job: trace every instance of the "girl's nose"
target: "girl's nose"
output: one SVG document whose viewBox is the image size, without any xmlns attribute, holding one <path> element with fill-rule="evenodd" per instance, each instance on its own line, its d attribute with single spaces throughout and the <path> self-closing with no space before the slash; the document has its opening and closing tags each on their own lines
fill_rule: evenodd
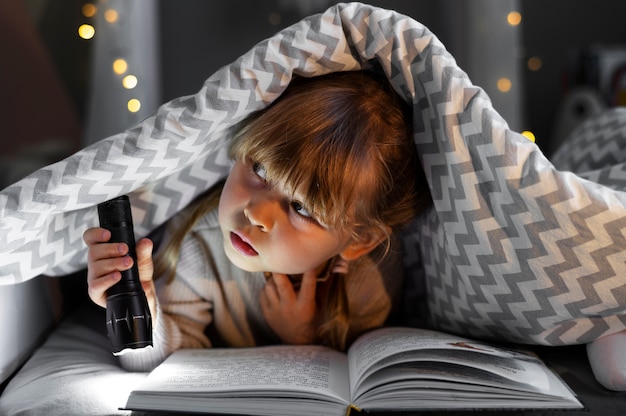
<svg viewBox="0 0 626 416">
<path fill-rule="evenodd" d="M 266 196 L 267 197 L 258 197 L 250 200 L 244 210 L 244 214 L 251 224 L 258 227 L 263 231 L 268 232 L 272 229 L 275 223 L 277 210 L 279 207 L 279 202 Z"/>
</svg>

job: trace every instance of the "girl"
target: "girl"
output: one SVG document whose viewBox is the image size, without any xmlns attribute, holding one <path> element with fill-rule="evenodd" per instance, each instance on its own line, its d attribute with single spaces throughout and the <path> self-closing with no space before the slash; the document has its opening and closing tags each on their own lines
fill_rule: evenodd
<svg viewBox="0 0 626 416">
<path fill-rule="evenodd" d="M 295 78 L 277 101 L 245 122 L 233 139 L 229 152 L 235 163 L 225 182 L 188 206 L 170 221 L 153 267 L 151 240 L 143 239 L 137 243 L 138 265 L 154 321 L 153 349 L 132 351 L 121 358 L 125 367 L 135 370 L 149 370 L 161 362 L 170 352 L 180 348 L 222 346 L 241 347 L 283 342 L 291 344 L 320 343 L 344 350 L 357 335 L 388 322 L 400 302 L 402 267 L 392 236 L 431 202 L 412 144 L 410 113 L 385 80 L 363 72 L 343 72 L 312 78 Z M 110 233 L 100 227 L 87 230 L 83 237 L 89 248 L 88 271 L 89 296 L 96 304 L 106 307 L 106 290 L 120 279 L 120 272 L 133 265 L 125 244 L 109 243 Z M 165 277 L 152 282 L 153 268 L 157 277 Z"/>
</svg>

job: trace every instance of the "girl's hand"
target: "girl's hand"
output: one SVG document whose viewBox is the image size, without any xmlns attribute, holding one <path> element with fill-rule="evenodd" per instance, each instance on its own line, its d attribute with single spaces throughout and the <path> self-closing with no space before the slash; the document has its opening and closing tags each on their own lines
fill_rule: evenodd
<svg viewBox="0 0 626 416">
<path fill-rule="evenodd" d="M 83 238 L 88 247 L 88 294 L 92 301 L 102 307 L 106 308 L 107 290 L 121 279 L 121 272 L 130 269 L 133 264 L 133 260 L 128 254 L 129 247 L 124 243 L 108 243 L 111 237 L 111 232 L 103 228 L 90 228 L 83 234 Z M 153 269 L 152 252 L 153 242 L 145 237 L 136 243 L 137 264 L 142 285 L 146 295 L 152 316 L 156 317 L 156 293 L 153 281 Z"/>
<path fill-rule="evenodd" d="M 284 344 L 309 344 L 315 342 L 316 336 L 316 317 L 317 313 L 316 300 L 316 274 L 313 270 L 303 275 L 299 292 L 295 292 L 292 284 L 287 275 L 275 273 L 269 278 L 260 296 L 260 303 L 265 319 Z"/>
</svg>

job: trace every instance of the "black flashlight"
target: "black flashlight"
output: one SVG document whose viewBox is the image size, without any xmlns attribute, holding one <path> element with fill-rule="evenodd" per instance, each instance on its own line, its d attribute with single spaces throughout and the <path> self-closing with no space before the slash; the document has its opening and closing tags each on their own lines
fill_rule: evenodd
<svg viewBox="0 0 626 416">
<path fill-rule="evenodd" d="M 114 356 L 122 354 L 128 349 L 137 349 L 152 345 L 152 320 L 146 297 L 140 281 L 138 272 L 133 223 L 128 196 L 124 195 L 98 205 L 98 214 L 101 227 L 107 229 L 111 232 L 111 238 L 109 242 L 122 242 L 127 244 L 129 250 L 128 254 L 134 261 L 132 268 L 121 272 L 122 279 L 107 291 L 106 323 L 108 335 Z"/>
</svg>

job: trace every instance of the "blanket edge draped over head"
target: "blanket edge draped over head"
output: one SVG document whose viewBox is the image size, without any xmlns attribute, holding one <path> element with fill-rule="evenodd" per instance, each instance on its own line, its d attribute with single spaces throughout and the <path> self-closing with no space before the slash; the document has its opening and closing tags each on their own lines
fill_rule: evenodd
<svg viewBox="0 0 626 416">
<path fill-rule="evenodd" d="M 499 337 L 514 341 L 557 345 L 588 342 L 626 328 L 626 244 L 622 230 L 626 224 L 626 196 L 612 186 L 599 184 L 572 173 L 557 170 L 543 155 L 537 146 L 507 127 L 482 89 L 473 84 L 436 37 L 424 25 L 396 12 L 358 3 L 344 3 L 294 24 L 254 47 L 251 51 L 209 77 L 197 94 L 176 99 L 161 106 L 154 115 L 133 128 L 103 140 L 55 164 L 43 168 L 0 192 L 0 285 L 21 282 L 41 274 L 62 275 L 86 266 L 86 249 L 81 236 L 88 227 L 96 226 L 96 204 L 123 194 L 130 194 L 137 237 L 146 235 L 227 174 L 231 166 L 225 151 L 230 134 L 241 120 L 272 102 L 285 89 L 293 75 L 316 76 L 331 72 L 378 68 L 414 108 L 414 140 L 433 195 L 433 209 L 418 219 L 403 238 L 408 264 L 423 271 L 431 317 L 440 329 L 486 337 Z"/>
</svg>

